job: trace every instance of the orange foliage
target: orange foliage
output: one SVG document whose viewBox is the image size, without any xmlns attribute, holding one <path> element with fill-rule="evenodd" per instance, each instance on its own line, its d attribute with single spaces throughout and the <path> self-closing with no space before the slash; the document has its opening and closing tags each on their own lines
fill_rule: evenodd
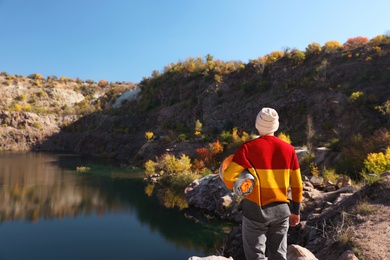
<svg viewBox="0 0 390 260">
<path fill-rule="evenodd" d="M 194 158 L 194 163 L 193 161 L 192 167 L 194 170 L 198 170 L 202 171 L 206 166 L 205 167 L 205 162 L 203 160 L 195 159 Z"/>
<path fill-rule="evenodd" d="M 201 169 L 209 166 L 210 164 L 211 158 L 211 154 L 209 150 L 208 149 L 203 147 L 204 148 L 200 148 L 196 149 L 196 157 L 198 157 L 194 160 L 194 164 L 193 167 L 199 169 Z"/>
<path fill-rule="evenodd" d="M 204 147 L 196 149 L 196 156 L 197 158 L 206 162 L 209 162 L 211 157 L 211 153 L 210 150 Z"/>
<path fill-rule="evenodd" d="M 213 143 L 209 145 L 211 154 L 213 156 L 215 155 L 223 152 L 223 147 L 219 140 L 218 140 Z"/>
<path fill-rule="evenodd" d="M 102 79 L 101 79 L 98 84 L 100 87 L 105 87 L 109 84 L 108 83 L 106 80 Z"/>
<path fill-rule="evenodd" d="M 343 47 L 346 51 L 347 50 L 363 46 L 364 45 L 369 42 L 367 37 L 357 36 L 359 37 L 349 38 L 346 43 L 344 43 Z"/>
</svg>

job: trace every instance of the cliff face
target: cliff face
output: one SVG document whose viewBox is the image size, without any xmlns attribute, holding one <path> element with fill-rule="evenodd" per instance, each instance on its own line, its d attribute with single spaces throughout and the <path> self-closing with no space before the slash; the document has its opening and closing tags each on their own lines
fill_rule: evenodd
<svg viewBox="0 0 390 260">
<path fill-rule="evenodd" d="M 70 124 L 76 120 L 79 116 L 69 115 L 60 116 L 52 114 L 41 114 L 26 112 L 4 111 L 0 111 L 0 150 L 29 150 L 33 147 L 39 148 L 40 144 L 52 136 L 60 131 L 60 124 Z M 60 144 L 52 146 L 42 147 L 49 150 L 54 149 L 55 150 Z"/>
<path fill-rule="evenodd" d="M 347 51 L 337 51 L 308 56 L 299 63 L 286 56 L 270 64 L 251 62 L 237 69 L 219 75 L 214 71 L 203 72 L 171 71 L 145 79 L 137 85 L 88 83 L 77 80 L 58 80 L 33 77 L 10 76 L 3 72 L 0 76 L 1 111 L 0 116 L 0 147 L 5 150 L 19 149 L 62 150 L 108 156 L 129 160 L 143 160 L 154 157 L 174 147 L 178 153 L 182 149 L 188 149 L 188 143 L 155 142 L 152 146 L 145 141 L 145 132 L 150 131 L 161 138 L 169 136 L 173 139 L 184 132 L 189 140 L 193 134 L 196 120 L 202 123 L 202 134 L 215 138 L 224 130 L 230 131 L 235 127 L 248 133 L 255 133 L 254 118 L 261 108 L 267 106 L 275 108 L 280 114 L 280 131 L 289 135 L 294 146 L 301 146 L 310 142 L 315 146 L 322 146 L 334 139 L 342 141 L 356 135 L 367 137 L 382 128 L 389 130 L 389 115 L 376 109 L 390 99 L 390 44 L 381 44 L 378 49 L 370 45 Z M 129 95 L 129 91 L 134 91 L 135 95 Z"/>
</svg>

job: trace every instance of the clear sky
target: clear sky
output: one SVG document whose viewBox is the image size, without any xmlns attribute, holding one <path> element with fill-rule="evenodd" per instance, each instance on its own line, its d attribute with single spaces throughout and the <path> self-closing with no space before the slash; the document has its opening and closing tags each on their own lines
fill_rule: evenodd
<svg viewBox="0 0 390 260">
<path fill-rule="evenodd" d="M 53 75 L 61 77 L 112 81 L 123 81 L 137 83 L 144 77 L 150 77 L 154 70 L 162 71 L 166 65 L 183 61 L 190 57 L 204 57 L 208 54 L 223 61 L 241 61 L 245 63 L 252 59 L 267 55 L 272 51 L 294 48 L 304 51 L 308 44 L 315 42 L 324 45 L 327 41 L 334 40 L 343 44 L 350 38 L 361 36 L 370 39 L 378 35 L 390 34 L 390 0 L 325 0 L 321 1 L 307 0 L 131 0 L 0 0 L 0 70 L 12 75 L 16 74 L 26 76 L 35 73 L 41 73 L 44 77 Z"/>
</svg>

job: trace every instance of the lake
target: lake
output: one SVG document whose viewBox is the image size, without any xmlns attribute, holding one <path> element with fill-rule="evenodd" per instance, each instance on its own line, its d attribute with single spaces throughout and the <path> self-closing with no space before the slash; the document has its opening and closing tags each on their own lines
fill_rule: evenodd
<svg viewBox="0 0 390 260">
<path fill-rule="evenodd" d="M 185 260 L 192 256 L 204 256 L 216 254 L 225 235 L 223 231 L 226 227 L 218 221 L 202 223 L 187 219 L 179 210 L 166 208 L 159 203 L 155 197 L 148 197 L 144 191 L 146 184 L 143 180 L 143 171 L 124 165 L 119 162 L 72 154 L 22 152 L 0 152 L 0 260 L 17 259 L 171 259 Z M 78 167 L 86 167 L 86 171 L 77 170 Z"/>
</svg>

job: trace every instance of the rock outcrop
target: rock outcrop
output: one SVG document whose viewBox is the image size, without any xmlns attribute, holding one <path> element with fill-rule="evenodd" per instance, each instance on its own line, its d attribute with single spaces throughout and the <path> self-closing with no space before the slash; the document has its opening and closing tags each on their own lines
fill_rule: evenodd
<svg viewBox="0 0 390 260">
<path fill-rule="evenodd" d="M 338 213 L 336 208 L 345 203 L 346 199 L 359 191 L 359 189 L 349 184 L 348 180 L 343 177 L 337 182 L 339 186 L 334 185 L 332 191 L 322 190 L 316 189 L 307 177 L 304 176 L 304 192 L 303 209 L 301 215 L 301 223 L 299 227 L 290 228 L 289 233 L 289 259 L 318 259 L 313 255 L 320 251 L 319 246 L 324 243 L 324 236 L 319 228 L 321 220 L 326 220 L 333 219 Z M 224 248 L 224 257 L 231 257 L 237 260 L 246 258 L 243 255 L 241 231 L 241 224 L 240 198 L 235 195 L 232 191 L 228 190 L 217 174 L 212 174 L 192 182 L 185 190 L 185 195 L 191 208 L 197 209 L 193 211 L 187 211 L 187 217 L 196 219 L 201 217 L 200 212 L 206 214 L 211 214 L 215 217 L 236 222 L 237 226 L 231 233 Z M 197 215 L 191 215 L 191 212 L 197 212 Z"/>
</svg>

